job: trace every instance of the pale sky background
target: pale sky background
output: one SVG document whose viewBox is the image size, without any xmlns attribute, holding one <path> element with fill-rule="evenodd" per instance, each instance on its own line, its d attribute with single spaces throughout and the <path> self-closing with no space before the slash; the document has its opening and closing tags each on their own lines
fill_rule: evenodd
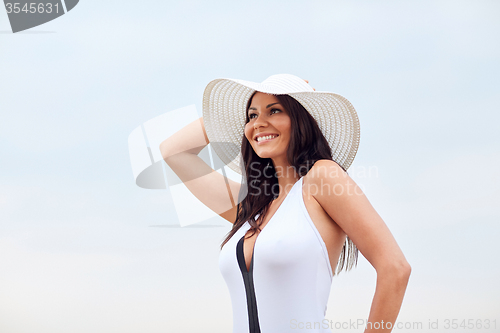
<svg viewBox="0 0 500 333">
<path fill-rule="evenodd" d="M 219 217 L 206 222 L 223 226 L 210 228 L 165 228 L 152 226 L 177 224 L 169 190 L 145 190 L 135 185 L 126 142 L 131 131 L 146 121 L 171 110 L 193 104 L 200 110 L 204 86 L 213 79 L 223 77 L 260 81 L 273 74 L 288 73 L 307 79 L 316 90 L 332 91 L 347 97 L 359 113 L 362 140 L 351 173 L 392 231 L 413 269 L 398 322 L 423 322 L 423 330 L 404 329 L 400 332 L 425 332 L 429 321 L 439 321 L 439 328 L 431 332 L 452 332 L 444 329 L 445 319 L 496 321 L 496 329 L 456 330 L 460 332 L 500 332 L 499 202 L 500 128 L 500 1 L 176 1 L 110 1 L 82 0 L 69 14 L 25 32 L 12 35 L 5 10 L 0 13 L 0 333 L 161 332 L 231 332 L 232 316 L 229 294 L 218 268 L 219 246 L 230 225 Z M 376 273 L 363 257 L 355 270 L 334 279 L 326 318 L 339 322 L 367 318 L 376 282 Z M 374 166 L 378 172 L 366 178 L 355 171 Z"/>
</svg>

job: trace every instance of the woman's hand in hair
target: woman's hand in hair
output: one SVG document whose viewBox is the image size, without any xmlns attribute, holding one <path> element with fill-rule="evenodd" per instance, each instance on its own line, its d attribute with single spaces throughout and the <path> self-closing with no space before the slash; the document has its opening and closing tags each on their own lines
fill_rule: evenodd
<svg viewBox="0 0 500 333">
<path fill-rule="evenodd" d="M 193 195 L 204 204 L 213 211 L 230 222 L 233 223 L 236 218 L 236 207 L 239 191 L 241 185 L 216 171 L 201 158 L 198 155 L 209 143 L 204 124 L 203 118 L 199 118 L 181 129 L 165 140 L 160 145 L 160 151 L 163 158 L 170 168 L 184 184 Z"/>
</svg>

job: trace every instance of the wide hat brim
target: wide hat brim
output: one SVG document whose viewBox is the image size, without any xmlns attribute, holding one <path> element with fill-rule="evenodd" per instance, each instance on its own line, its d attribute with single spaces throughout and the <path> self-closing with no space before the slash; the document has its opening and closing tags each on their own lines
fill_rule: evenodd
<svg viewBox="0 0 500 333">
<path fill-rule="evenodd" d="M 252 82 L 234 79 L 217 79 L 210 82 L 205 89 L 203 97 L 203 119 L 206 132 L 213 149 L 224 164 L 237 173 L 242 174 L 242 167 L 241 146 L 246 120 L 246 107 L 249 99 L 253 93 L 257 91 L 273 95 L 286 94 L 297 100 L 312 116 L 317 122 L 331 149 L 333 159 L 346 170 L 350 167 L 358 150 L 360 134 L 359 120 L 356 111 L 350 102 L 340 95 L 329 92 L 317 92 L 303 80 L 295 76 L 287 74 L 279 74 L 270 77 L 261 83 Z"/>
</svg>

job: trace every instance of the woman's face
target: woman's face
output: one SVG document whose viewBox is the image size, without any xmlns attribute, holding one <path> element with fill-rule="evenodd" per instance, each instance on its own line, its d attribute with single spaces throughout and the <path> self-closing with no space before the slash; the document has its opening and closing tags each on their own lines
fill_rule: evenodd
<svg viewBox="0 0 500 333">
<path fill-rule="evenodd" d="M 286 157 L 287 150 L 289 145 L 291 133 L 291 120 L 288 113 L 280 103 L 276 96 L 258 92 L 254 95 L 248 111 L 249 122 L 245 126 L 245 135 L 257 155 L 262 158 L 271 158 Z"/>
</svg>

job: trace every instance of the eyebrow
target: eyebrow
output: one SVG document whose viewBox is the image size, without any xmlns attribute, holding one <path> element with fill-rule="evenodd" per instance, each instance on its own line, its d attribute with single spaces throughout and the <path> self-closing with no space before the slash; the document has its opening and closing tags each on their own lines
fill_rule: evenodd
<svg viewBox="0 0 500 333">
<path fill-rule="evenodd" d="M 275 102 L 277 103 L 273 103 L 266 106 L 266 108 L 269 108 L 274 105 L 279 104 L 279 102 Z M 254 107 L 250 107 L 249 110 L 258 110 Z"/>
</svg>

